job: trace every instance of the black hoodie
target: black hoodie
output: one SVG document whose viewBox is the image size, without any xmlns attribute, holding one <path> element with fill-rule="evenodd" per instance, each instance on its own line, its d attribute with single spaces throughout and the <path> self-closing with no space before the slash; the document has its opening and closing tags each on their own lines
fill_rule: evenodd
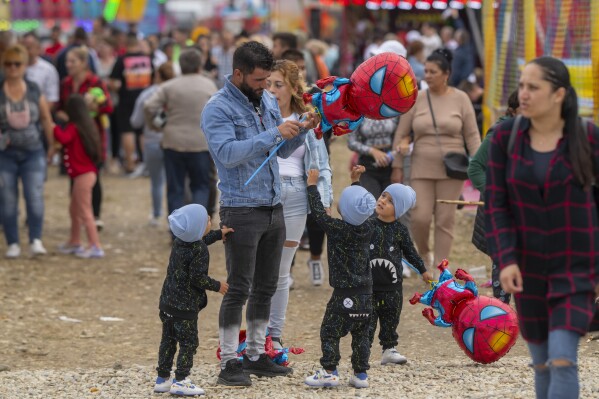
<svg viewBox="0 0 599 399">
<path fill-rule="evenodd" d="M 333 218 L 327 215 L 323 207 L 319 193 L 315 185 L 308 186 L 308 197 L 311 211 L 316 221 L 327 234 L 327 243 L 329 270 L 329 284 L 338 291 L 344 291 L 354 294 L 372 293 L 372 277 L 369 262 L 369 248 L 372 232 L 372 225 L 366 221 L 357 227 L 340 219 Z"/>
</svg>

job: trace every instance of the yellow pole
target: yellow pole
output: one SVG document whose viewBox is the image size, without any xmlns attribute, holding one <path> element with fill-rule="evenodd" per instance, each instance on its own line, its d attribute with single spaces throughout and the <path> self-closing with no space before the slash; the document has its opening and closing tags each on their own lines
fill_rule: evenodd
<svg viewBox="0 0 599 399">
<path fill-rule="evenodd" d="M 595 122 L 599 124 L 599 23 L 591 23 L 592 27 L 591 34 L 591 56 L 593 76 L 593 81 L 592 85 L 593 89 L 593 114 Z M 590 21 L 596 21 L 599 16 L 599 1 L 593 0 L 591 3 L 591 16 Z"/>
<path fill-rule="evenodd" d="M 528 62 L 537 57 L 536 44 L 537 39 L 536 30 L 536 15 L 535 0 L 524 0 L 524 27 L 525 49 L 525 61 Z"/>
<path fill-rule="evenodd" d="M 572 0 L 562 0 L 560 13 L 557 27 L 556 31 L 557 33 L 552 48 L 552 56 L 556 58 L 563 58 L 563 54 L 565 43 L 565 39 L 566 33 L 568 29 L 568 21 L 569 21 L 572 8 Z"/>
<path fill-rule="evenodd" d="M 485 87 L 489 88 L 496 84 L 492 79 L 493 66 L 495 65 L 495 45 L 496 41 L 495 12 L 493 5 L 493 1 L 483 1 L 483 28 L 485 55 L 484 60 Z M 484 135 L 491 125 L 491 109 L 493 105 L 493 99 L 488 89 L 484 91 L 483 112 L 483 133 Z"/>
</svg>

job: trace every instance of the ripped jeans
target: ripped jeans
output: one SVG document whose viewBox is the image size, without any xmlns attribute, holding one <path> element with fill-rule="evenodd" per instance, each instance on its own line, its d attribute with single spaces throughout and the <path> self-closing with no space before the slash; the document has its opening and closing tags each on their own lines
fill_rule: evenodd
<svg viewBox="0 0 599 399">
<path fill-rule="evenodd" d="M 577 353 L 580 336 L 577 332 L 562 329 L 558 329 L 549 332 L 548 340 L 540 344 L 532 343 L 528 343 L 529 350 L 532 358 L 532 362 L 535 372 L 535 390 L 537 399 L 575 399 L 579 397 L 579 386 L 577 364 Z M 557 360 L 565 360 L 572 364 L 565 366 L 551 364 Z M 548 367 L 540 369 L 536 367 L 544 365 Z"/>
</svg>

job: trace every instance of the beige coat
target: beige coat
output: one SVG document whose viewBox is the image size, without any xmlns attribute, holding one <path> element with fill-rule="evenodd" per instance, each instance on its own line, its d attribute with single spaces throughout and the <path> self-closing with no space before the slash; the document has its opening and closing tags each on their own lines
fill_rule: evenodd
<svg viewBox="0 0 599 399">
<path fill-rule="evenodd" d="M 413 108 L 407 113 L 401 116 L 400 121 L 393 145 L 395 149 L 402 139 L 414 131 L 414 148 L 412 154 L 410 179 L 446 179 L 447 177 L 442 159 L 444 154 L 450 152 L 460 152 L 465 153 L 466 146 L 470 155 L 476 154 L 481 142 L 473 107 L 466 93 L 451 87 L 448 92 L 441 96 L 431 94 L 431 100 L 439 133 L 439 140 L 437 140 L 427 99 L 426 91 L 421 91 Z M 403 168 L 403 156 L 397 156 L 393 163 L 393 168 Z"/>
</svg>

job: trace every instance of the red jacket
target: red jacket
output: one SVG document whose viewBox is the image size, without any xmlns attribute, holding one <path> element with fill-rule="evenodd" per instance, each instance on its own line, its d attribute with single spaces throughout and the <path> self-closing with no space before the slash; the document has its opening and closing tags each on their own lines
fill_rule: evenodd
<svg viewBox="0 0 599 399">
<path fill-rule="evenodd" d="M 76 127 L 73 123 L 68 123 L 64 129 L 57 125 L 54 129 L 54 138 L 63 145 L 63 163 L 67 170 L 69 177 L 74 178 L 85 173 L 91 172 L 98 173 L 97 167 L 86 152 Z"/>
</svg>

